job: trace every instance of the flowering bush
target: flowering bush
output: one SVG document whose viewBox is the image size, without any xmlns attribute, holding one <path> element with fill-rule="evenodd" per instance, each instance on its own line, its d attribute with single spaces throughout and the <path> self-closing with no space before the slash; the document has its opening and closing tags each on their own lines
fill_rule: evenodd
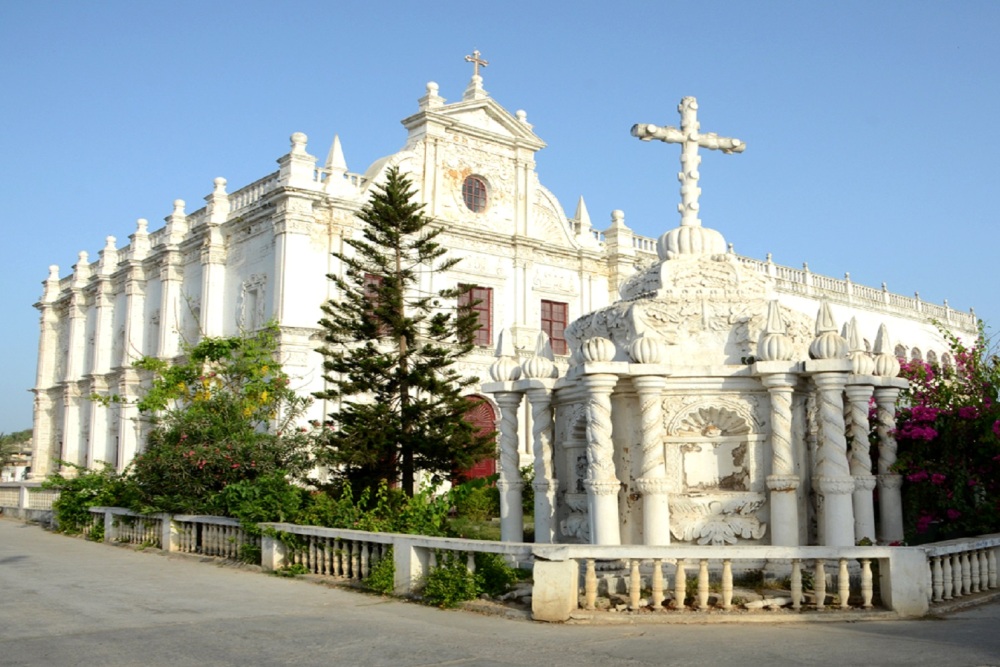
<svg viewBox="0 0 1000 667">
<path fill-rule="evenodd" d="M 910 387 L 901 398 L 895 435 L 899 445 L 896 470 L 903 475 L 904 520 L 908 539 L 914 542 L 924 542 L 946 536 L 974 535 L 1000 531 L 1000 389 L 1000 358 L 991 352 L 981 326 L 977 340 L 970 347 L 942 329 L 950 344 L 954 365 L 944 366 L 918 361 L 901 361 L 901 376 L 909 380 Z"/>
<path fill-rule="evenodd" d="M 131 477 L 138 486 L 143 510 L 194 513 L 211 511 L 214 496 L 233 483 L 262 479 L 280 471 L 294 476 L 304 474 L 309 467 L 307 433 L 294 425 L 309 401 L 296 395 L 278 361 L 278 329 L 272 324 L 255 333 L 227 338 L 207 338 L 187 349 L 183 363 L 171 364 L 148 356 L 134 365 L 152 375 L 151 384 L 138 403 L 139 413 L 153 423 L 144 450 L 132 461 Z"/>
</svg>

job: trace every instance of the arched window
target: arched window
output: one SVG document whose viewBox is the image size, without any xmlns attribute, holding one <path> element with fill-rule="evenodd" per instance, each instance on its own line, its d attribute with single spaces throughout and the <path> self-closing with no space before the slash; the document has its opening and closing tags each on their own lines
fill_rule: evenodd
<svg viewBox="0 0 1000 667">
<path fill-rule="evenodd" d="M 464 182 L 462 188 L 463 199 L 467 207 L 472 211 L 478 213 L 485 211 L 488 204 L 488 197 L 487 188 L 485 180 L 478 176 L 473 175 L 467 177 Z"/>
</svg>

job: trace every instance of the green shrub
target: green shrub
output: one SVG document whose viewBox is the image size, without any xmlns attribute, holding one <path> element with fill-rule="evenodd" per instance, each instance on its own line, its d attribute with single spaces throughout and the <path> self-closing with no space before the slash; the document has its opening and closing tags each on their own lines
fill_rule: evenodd
<svg viewBox="0 0 1000 667">
<path fill-rule="evenodd" d="M 375 564 L 370 570 L 368 575 L 364 580 L 364 584 L 371 590 L 386 595 L 392 594 L 395 589 L 395 568 L 392 547 L 389 547 L 386 552 Z"/>
<path fill-rule="evenodd" d="M 427 574 L 423 591 L 423 599 L 425 603 L 445 608 L 453 607 L 464 601 L 476 598 L 479 593 L 479 588 L 476 575 L 469 571 L 464 558 L 459 554 L 451 552 L 445 552 L 437 566 Z"/>
<path fill-rule="evenodd" d="M 260 531 L 257 524 L 261 522 L 287 522 L 294 521 L 302 505 L 303 490 L 287 480 L 282 472 L 278 471 L 253 480 L 243 480 L 228 485 L 213 497 L 213 511 L 240 520 L 243 528 L 252 534 L 259 535 Z"/>
<path fill-rule="evenodd" d="M 501 554 L 482 552 L 475 553 L 476 577 L 480 593 L 485 593 L 491 597 L 496 597 L 508 591 L 520 579 L 518 570 L 509 566 Z"/>
<path fill-rule="evenodd" d="M 498 517 L 500 508 L 498 489 L 494 485 L 497 476 L 493 476 L 486 478 L 479 478 L 467 481 L 452 488 L 451 496 L 456 515 L 474 522 L 484 522 L 494 517 Z"/>
<path fill-rule="evenodd" d="M 69 477 L 57 472 L 49 477 L 43 484 L 43 488 L 56 489 L 61 493 L 52 505 L 59 531 L 70 534 L 76 534 L 92 523 L 93 519 L 89 509 L 93 507 L 107 506 L 134 507 L 138 499 L 138 490 L 127 473 L 117 473 L 111 464 L 104 463 L 100 469 L 90 469 L 60 461 L 61 466 L 76 470 L 76 476 Z"/>
</svg>

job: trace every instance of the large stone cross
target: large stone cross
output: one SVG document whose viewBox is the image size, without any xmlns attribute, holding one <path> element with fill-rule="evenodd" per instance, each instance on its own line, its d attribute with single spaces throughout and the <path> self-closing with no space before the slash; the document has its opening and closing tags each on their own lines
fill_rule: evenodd
<svg viewBox="0 0 1000 667">
<path fill-rule="evenodd" d="M 698 106 L 695 97 L 684 97 L 678 106 L 681 118 L 680 130 L 674 127 L 661 127 L 651 124 L 636 124 L 631 129 L 631 135 L 645 141 L 656 139 L 668 143 L 682 143 L 681 162 L 681 171 L 677 174 L 681 185 L 681 202 L 678 206 L 678 210 L 681 214 L 680 226 L 700 226 L 702 221 L 697 217 L 699 207 L 698 200 L 701 190 L 698 186 L 700 175 L 698 169 L 701 159 L 697 152 L 699 147 L 722 151 L 727 154 L 744 152 L 745 145 L 740 139 L 720 137 L 715 133 L 701 133 L 697 115 Z"/>
</svg>

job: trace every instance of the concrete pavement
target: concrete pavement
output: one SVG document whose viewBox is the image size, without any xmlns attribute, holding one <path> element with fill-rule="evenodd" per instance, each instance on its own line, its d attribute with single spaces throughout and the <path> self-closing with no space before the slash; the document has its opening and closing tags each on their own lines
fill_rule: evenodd
<svg viewBox="0 0 1000 667">
<path fill-rule="evenodd" d="M 549 625 L 433 608 L 184 558 L 167 557 L 155 550 L 140 552 L 51 534 L 38 527 L 0 519 L 0 665 L 89 666 L 171 665 L 346 665 L 410 667 L 439 665 L 616 667 L 620 665 L 899 665 L 1000 666 L 1000 604 L 995 603 L 951 615 L 943 620 L 804 624 L 589 626 Z"/>
</svg>

